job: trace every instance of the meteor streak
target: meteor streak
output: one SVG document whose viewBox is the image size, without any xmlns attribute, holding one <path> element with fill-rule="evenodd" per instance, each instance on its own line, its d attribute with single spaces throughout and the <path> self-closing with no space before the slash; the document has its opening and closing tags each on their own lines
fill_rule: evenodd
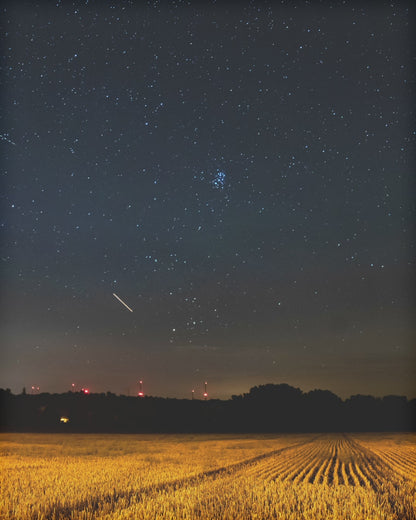
<svg viewBox="0 0 416 520">
<path fill-rule="evenodd" d="M 130 312 L 134 312 L 133 311 L 117 294 L 113 293 L 113 296 L 119 300 L 119 302 L 121 302 Z"/>
</svg>

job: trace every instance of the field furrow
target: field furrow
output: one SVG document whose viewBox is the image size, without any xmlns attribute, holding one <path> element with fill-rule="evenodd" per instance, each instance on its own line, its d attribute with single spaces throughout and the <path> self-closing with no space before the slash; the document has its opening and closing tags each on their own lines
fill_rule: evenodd
<svg viewBox="0 0 416 520">
<path fill-rule="evenodd" d="M 387 464 L 405 478 L 416 480 L 416 463 L 411 457 L 405 458 L 396 451 L 388 450 L 384 451 L 377 450 L 373 451 Z"/>
<path fill-rule="evenodd" d="M 323 482 L 324 476 L 326 469 L 331 462 L 331 459 L 325 459 L 318 469 L 317 474 L 316 472 L 315 476 L 311 476 L 309 482 L 315 484 L 320 484 Z"/>
</svg>

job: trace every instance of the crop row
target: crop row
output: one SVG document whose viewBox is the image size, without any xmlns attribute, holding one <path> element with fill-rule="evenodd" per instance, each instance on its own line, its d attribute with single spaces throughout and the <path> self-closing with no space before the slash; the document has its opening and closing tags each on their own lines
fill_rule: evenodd
<svg viewBox="0 0 416 520">
<path fill-rule="evenodd" d="M 377 460 L 373 460 L 369 454 L 355 442 L 343 436 L 329 436 L 325 438 L 321 438 L 304 446 L 289 448 L 264 462 L 248 469 L 247 472 L 265 480 L 278 480 L 282 481 L 289 480 L 295 483 L 307 482 L 313 484 L 338 485 L 370 487 L 377 487 L 380 483 L 374 467 L 380 465 Z"/>
</svg>

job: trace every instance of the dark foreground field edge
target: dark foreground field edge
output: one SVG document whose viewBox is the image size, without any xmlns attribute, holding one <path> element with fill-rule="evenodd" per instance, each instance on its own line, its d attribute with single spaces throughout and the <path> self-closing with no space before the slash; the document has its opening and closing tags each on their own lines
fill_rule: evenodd
<svg viewBox="0 0 416 520">
<path fill-rule="evenodd" d="M 365 395 L 354 395 L 344 401 L 328 390 L 314 390 L 306 393 L 287 384 L 268 384 L 251 388 L 247 394 L 234 396 L 229 400 L 194 400 L 153 397 L 133 397 L 114 394 L 110 392 L 86 395 L 80 392 L 69 392 L 61 394 L 42 393 L 37 395 L 21 394 L 15 395 L 8 389 L 0 389 L 0 430 L 4 432 L 65 432 L 118 433 L 155 433 L 170 432 L 174 433 L 221 432 L 297 432 L 416 431 L 416 399 L 409 400 L 403 396 L 390 395 L 381 398 Z"/>
</svg>

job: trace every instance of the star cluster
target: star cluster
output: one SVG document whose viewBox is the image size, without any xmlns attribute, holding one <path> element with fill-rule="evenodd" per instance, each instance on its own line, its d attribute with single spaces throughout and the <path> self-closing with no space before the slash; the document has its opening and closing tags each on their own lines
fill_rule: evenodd
<svg viewBox="0 0 416 520">
<path fill-rule="evenodd" d="M 127 2 L 108 3 L 59 1 L 43 4 L 4 2 L 3 7 L 3 118 L 0 133 L 4 172 L 2 208 L 3 358 L 2 385 L 17 389 L 37 383 L 46 389 L 65 390 L 75 380 L 99 390 L 129 391 L 141 377 L 157 395 L 187 395 L 187 390 L 209 378 L 220 397 L 243 391 L 253 384 L 284 381 L 304 388 L 325 387 L 344 395 L 357 392 L 414 394 L 414 330 L 411 325 L 414 244 L 413 161 L 414 132 L 411 3 L 393 2 L 379 4 L 288 2 Z M 135 311 L 131 314 L 113 298 L 114 291 Z"/>
</svg>

